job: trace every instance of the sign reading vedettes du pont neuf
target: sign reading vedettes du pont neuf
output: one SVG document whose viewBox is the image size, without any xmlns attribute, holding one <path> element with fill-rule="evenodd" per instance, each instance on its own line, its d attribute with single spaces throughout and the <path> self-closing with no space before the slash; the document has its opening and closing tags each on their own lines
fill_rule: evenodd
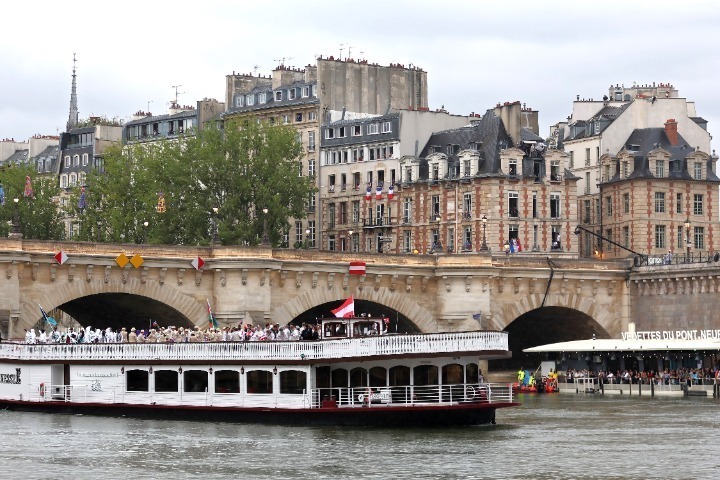
<svg viewBox="0 0 720 480">
<path fill-rule="evenodd" d="M 15 368 L 16 372 L 13 374 L 4 373 L 0 373 L 0 383 L 11 384 L 21 384 L 21 368 Z"/>
<path fill-rule="evenodd" d="M 720 339 L 720 329 L 709 329 L 705 330 L 685 330 L 663 331 L 650 331 L 624 332 L 621 334 L 623 340 L 689 340 Z"/>
</svg>

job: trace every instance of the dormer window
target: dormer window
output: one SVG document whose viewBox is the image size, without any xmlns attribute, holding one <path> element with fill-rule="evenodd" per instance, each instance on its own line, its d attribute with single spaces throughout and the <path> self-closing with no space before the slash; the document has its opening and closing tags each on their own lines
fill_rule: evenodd
<svg viewBox="0 0 720 480">
<path fill-rule="evenodd" d="M 317 96 L 317 85 L 315 84 L 313 84 L 311 90 L 313 98 Z"/>
<path fill-rule="evenodd" d="M 403 182 L 408 182 L 408 183 L 413 181 L 412 168 L 411 166 L 406 166 L 404 170 Z"/>
<path fill-rule="evenodd" d="M 517 176 L 518 174 L 518 163 L 517 159 L 509 159 L 509 169 L 508 174 L 511 176 Z"/>
<path fill-rule="evenodd" d="M 259 104 L 263 104 L 267 102 L 267 93 L 265 92 L 263 92 L 258 95 L 258 102 Z"/>
<path fill-rule="evenodd" d="M 431 165 L 431 180 L 436 181 L 440 180 L 439 179 L 440 173 L 440 167 L 438 163 L 436 163 Z"/>
<path fill-rule="evenodd" d="M 466 178 L 467 177 L 471 175 L 470 167 L 471 169 L 471 163 L 470 159 L 465 159 L 463 162 L 463 170 L 464 170 L 463 174 Z"/>
<path fill-rule="evenodd" d="M 553 160 L 551 161 L 550 170 L 550 180 L 553 181 L 559 181 L 560 179 L 560 164 L 559 160 Z"/>
<path fill-rule="evenodd" d="M 377 123 L 371 123 L 367 125 L 367 134 L 369 135 L 374 134 L 378 134 L 379 132 L 379 124 Z"/>
<path fill-rule="evenodd" d="M 693 166 L 694 168 L 693 178 L 697 180 L 702 180 L 703 177 L 702 172 L 702 162 L 694 162 Z"/>
<path fill-rule="evenodd" d="M 655 177 L 660 178 L 665 177 L 665 164 L 664 160 L 656 160 L 655 163 Z"/>
<path fill-rule="evenodd" d="M 304 98 L 309 97 L 310 93 L 310 88 L 309 86 L 306 86 L 302 87 L 302 97 Z"/>
<path fill-rule="evenodd" d="M 243 107 L 245 98 L 244 96 L 240 96 L 236 97 L 236 107 Z"/>
<path fill-rule="evenodd" d="M 352 136 L 358 136 L 362 135 L 362 129 L 361 125 L 354 125 L 352 128 Z"/>
<path fill-rule="evenodd" d="M 296 89 L 292 88 L 288 90 L 289 98 L 289 100 L 293 100 L 296 99 Z"/>
<path fill-rule="evenodd" d="M 247 106 L 251 106 L 254 105 L 254 95 L 248 95 L 246 98 L 246 104 Z"/>
<path fill-rule="evenodd" d="M 274 96 L 275 101 L 282 101 L 282 90 L 277 90 L 279 91 L 275 91 Z"/>
<path fill-rule="evenodd" d="M 387 121 L 382 123 L 382 133 L 390 133 L 391 131 L 391 122 Z"/>
</svg>

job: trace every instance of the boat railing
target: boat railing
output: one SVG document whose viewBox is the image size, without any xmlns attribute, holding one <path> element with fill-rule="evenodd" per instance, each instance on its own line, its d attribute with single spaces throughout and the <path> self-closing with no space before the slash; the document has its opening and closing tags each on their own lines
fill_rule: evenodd
<svg viewBox="0 0 720 480">
<path fill-rule="evenodd" d="M 399 406 L 445 405 L 465 403 L 504 403 L 513 401 L 512 385 L 491 383 L 468 383 L 464 384 L 384 386 L 376 387 L 340 387 L 312 389 L 312 408 L 320 407 L 325 408 Z"/>
<path fill-rule="evenodd" d="M 48 344 L 0 343 L 0 358 L 23 360 L 69 361 L 74 360 L 139 361 L 172 360 L 182 361 L 203 360 L 322 360 L 326 359 L 415 354 L 428 354 L 456 352 L 508 351 L 508 332 L 486 331 L 422 334 L 388 335 L 313 341 L 265 341 L 186 343 L 148 343 Z"/>
</svg>

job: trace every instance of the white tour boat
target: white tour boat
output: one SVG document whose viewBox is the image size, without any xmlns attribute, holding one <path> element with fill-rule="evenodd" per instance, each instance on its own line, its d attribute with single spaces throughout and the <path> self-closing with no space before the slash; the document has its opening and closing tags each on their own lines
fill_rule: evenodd
<svg viewBox="0 0 720 480">
<path fill-rule="evenodd" d="M 323 340 L 313 341 L 263 341 L 188 343 L 29 344 L 18 342 L 0 342 L 0 407 L 15 410 L 179 419 L 204 419 L 253 423 L 347 425 L 458 425 L 494 423 L 496 408 L 516 406 L 511 386 L 490 384 L 483 381 L 478 361 L 510 357 L 507 332 L 483 331 L 424 334 L 383 334 L 383 319 L 356 317 L 322 319 Z"/>
</svg>

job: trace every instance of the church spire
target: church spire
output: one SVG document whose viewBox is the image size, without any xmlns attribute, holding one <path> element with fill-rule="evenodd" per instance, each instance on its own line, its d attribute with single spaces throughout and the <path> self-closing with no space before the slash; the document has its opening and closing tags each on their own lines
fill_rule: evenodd
<svg viewBox="0 0 720 480">
<path fill-rule="evenodd" d="M 70 104 L 69 116 L 66 128 L 66 131 L 69 131 L 74 128 L 78 125 L 78 106 L 77 102 L 76 79 L 76 62 L 75 53 L 73 53 L 72 86 Z"/>
</svg>

